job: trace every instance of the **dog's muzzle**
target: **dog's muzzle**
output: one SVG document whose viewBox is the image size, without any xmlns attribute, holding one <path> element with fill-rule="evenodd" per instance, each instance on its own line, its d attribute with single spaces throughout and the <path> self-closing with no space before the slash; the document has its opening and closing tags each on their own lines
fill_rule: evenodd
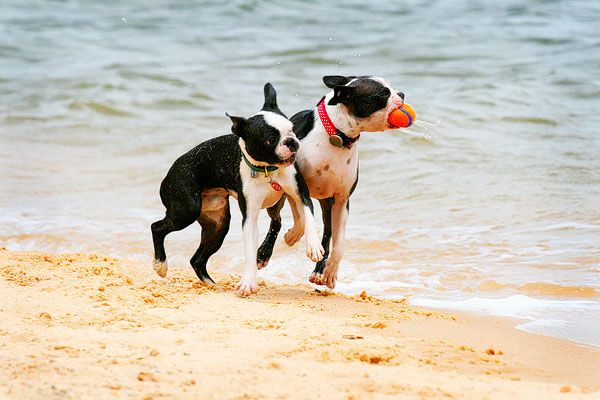
<svg viewBox="0 0 600 400">
<path fill-rule="evenodd" d="M 284 142 L 284 145 L 288 147 L 293 153 L 297 152 L 299 148 L 299 144 L 298 140 L 290 137 L 291 138 L 287 138 Z"/>
<path fill-rule="evenodd" d="M 296 158 L 296 152 L 298 151 L 300 144 L 298 140 L 292 137 L 288 137 L 283 141 L 282 146 L 284 150 L 282 155 L 287 158 L 282 160 L 281 164 L 286 166 L 290 165 L 294 163 Z"/>
</svg>

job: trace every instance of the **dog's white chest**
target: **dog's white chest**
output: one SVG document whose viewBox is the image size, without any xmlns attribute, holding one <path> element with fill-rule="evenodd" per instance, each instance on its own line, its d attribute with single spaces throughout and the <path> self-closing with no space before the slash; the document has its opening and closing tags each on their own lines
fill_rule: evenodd
<svg viewBox="0 0 600 400">
<path fill-rule="evenodd" d="M 241 165 L 243 187 L 246 198 L 250 201 L 256 201 L 260 203 L 262 209 L 270 207 L 277 203 L 288 187 L 296 187 L 294 175 L 293 167 L 284 168 L 280 168 L 277 170 L 269 173 L 268 176 L 263 172 L 252 174 L 250 169 L 245 167 L 245 165 Z M 281 190 L 275 190 L 278 186 Z"/>
<path fill-rule="evenodd" d="M 302 143 L 299 151 L 298 160 L 300 169 L 310 191 L 311 197 L 319 199 L 328 198 L 336 195 L 348 194 L 355 182 L 357 177 L 358 155 L 356 147 L 349 149 L 332 146 L 328 141 L 328 137 L 321 134 L 321 132 L 314 132 L 314 134 L 307 137 Z"/>
</svg>

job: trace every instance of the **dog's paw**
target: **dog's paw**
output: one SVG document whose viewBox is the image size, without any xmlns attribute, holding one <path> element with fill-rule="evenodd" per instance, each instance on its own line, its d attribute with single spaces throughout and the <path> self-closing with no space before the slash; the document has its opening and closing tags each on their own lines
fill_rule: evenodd
<svg viewBox="0 0 600 400">
<path fill-rule="evenodd" d="M 320 242 L 316 238 L 313 240 L 307 240 L 306 250 L 306 254 L 308 258 L 315 262 L 323 261 L 324 249 Z"/>
<path fill-rule="evenodd" d="M 153 263 L 153 267 L 156 272 L 160 277 L 165 278 L 167 274 L 168 268 L 168 266 L 167 261 L 162 262 L 154 258 Z"/>
<path fill-rule="evenodd" d="M 223 291 L 226 289 L 225 288 L 221 286 L 216 284 L 214 281 L 210 280 L 200 280 L 193 283 L 192 282 L 192 287 L 195 288 L 199 288 L 203 287 L 216 291 Z"/>
<path fill-rule="evenodd" d="M 258 291 L 258 285 L 256 279 L 251 279 L 244 277 L 243 277 L 237 286 L 238 294 L 241 296 L 246 297 Z"/>
<path fill-rule="evenodd" d="M 310 276 L 308 280 L 312 283 L 318 285 L 324 285 L 324 282 L 323 275 L 319 273 L 315 272 L 313 272 Z"/>
<path fill-rule="evenodd" d="M 257 259 L 256 263 L 259 270 L 266 267 L 268 264 L 273 251 L 273 248 L 269 246 L 265 246 L 264 244 L 259 247 L 259 248 L 257 252 Z"/>
<path fill-rule="evenodd" d="M 207 287 L 212 288 L 223 289 L 213 281 L 212 278 L 208 277 L 203 277 L 205 278 L 201 278 L 201 284 Z"/>
<path fill-rule="evenodd" d="M 301 229 L 295 225 L 284 235 L 284 238 L 285 242 L 288 246 L 292 246 L 299 241 L 302 237 L 304 233 L 304 229 L 303 228 Z"/>
<path fill-rule="evenodd" d="M 333 267 L 333 264 L 326 263 L 328 264 L 323 272 L 322 279 L 322 283 L 319 283 L 326 286 L 331 289 L 334 289 L 337 281 L 338 270 L 338 266 Z"/>
</svg>

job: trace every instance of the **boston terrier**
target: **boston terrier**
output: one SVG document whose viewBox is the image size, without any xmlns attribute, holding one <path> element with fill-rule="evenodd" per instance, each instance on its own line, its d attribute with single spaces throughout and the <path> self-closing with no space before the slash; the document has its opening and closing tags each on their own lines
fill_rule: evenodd
<svg viewBox="0 0 600 400">
<path fill-rule="evenodd" d="M 207 259 L 220 248 L 229 229 L 230 219 L 229 196 L 237 198 L 243 219 L 242 224 L 245 258 L 245 271 L 237 287 L 240 295 L 247 296 L 258 291 L 256 279 L 257 267 L 258 228 L 257 221 L 260 209 L 274 206 L 283 196 L 287 197 L 292 208 L 297 230 L 302 230 L 306 237 L 306 254 L 312 261 L 317 262 L 323 259 L 324 250 L 319 242 L 314 220 L 312 203 L 307 186 L 295 162 L 299 143 L 293 131 L 293 125 L 277 106 L 275 88 L 268 82 L 264 88 L 264 104 L 262 110 L 249 118 L 230 116 L 233 134 L 217 137 L 201 143 L 175 161 L 160 186 L 160 197 L 166 209 L 165 217 L 151 225 L 155 253 L 153 266 L 159 276 L 165 277 L 168 269 L 164 244 L 165 236 L 172 232 L 181 230 L 198 220 L 202 228 L 200 246 L 191 259 L 191 264 L 198 277 L 206 284 L 215 284 L 206 269 Z"/>
<path fill-rule="evenodd" d="M 393 90 L 388 82 L 382 78 L 370 76 L 325 76 L 323 80 L 326 86 L 334 90 L 321 98 L 315 108 L 299 112 L 291 117 L 296 135 L 301 142 L 301 147 L 297 154 L 297 163 L 310 191 L 310 196 L 319 200 L 321 206 L 324 226 L 322 245 L 325 250 L 324 259 L 318 262 L 309 279 L 313 283 L 326 286 L 333 289 L 336 284 L 339 264 L 342 258 L 345 232 L 349 209 L 349 198 L 358 183 L 358 156 L 357 143 L 362 131 L 373 132 L 397 128 L 387 121 L 391 112 L 404 104 L 404 93 Z M 281 226 L 279 211 L 285 202 L 283 197 L 278 203 L 267 211 L 272 219 L 270 229 L 258 252 L 257 263 L 259 269 L 266 266 L 272 254 L 274 244 Z M 285 235 L 285 242 L 291 246 L 301 238 L 303 225 L 296 223 L 296 214 L 294 214 L 295 225 Z M 330 241 L 333 248 L 330 254 Z"/>
</svg>

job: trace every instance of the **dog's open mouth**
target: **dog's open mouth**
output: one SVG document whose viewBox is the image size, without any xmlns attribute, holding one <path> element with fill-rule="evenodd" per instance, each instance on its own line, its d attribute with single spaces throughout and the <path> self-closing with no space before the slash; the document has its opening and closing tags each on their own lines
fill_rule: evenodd
<svg viewBox="0 0 600 400">
<path fill-rule="evenodd" d="M 292 153 L 292 155 L 288 158 L 284 160 L 282 160 L 280 164 L 287 166 L 292 165 L 295 161 L 296 157 L 296 153 Z"/>
</svg>

